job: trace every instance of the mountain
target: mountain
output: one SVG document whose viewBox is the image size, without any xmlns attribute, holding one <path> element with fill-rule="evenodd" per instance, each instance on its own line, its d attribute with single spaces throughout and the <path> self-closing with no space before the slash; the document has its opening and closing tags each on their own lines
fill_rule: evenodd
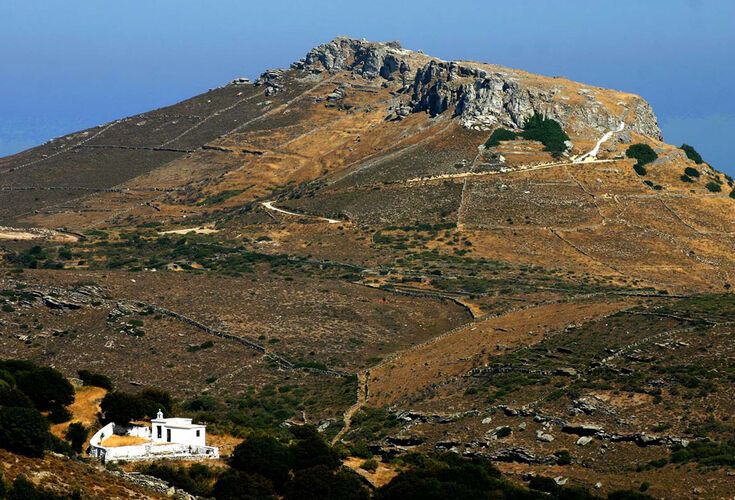
<svg viewBox="0 0 735 500">
<path fill-rule="evenodd" d="M 733 181 L 685 149 L 665 143 L 650 105 L 637 95 L 479 62 L 442 60 L 400 46 L 341 37 L 315 48 L 287 69 L 266 70 L 254 83 L 242 78 L 177 104 L 75 133 L 0 160 L 0 242 L 4 256 L 2 352 L 53 365 L 72 375 L 79 368 L 95 368 L 130 390 L 154 382 L 189 403 L 203 393 L 246 414 L 248 425 L 276 425 L 286 419 L 305 419 L 349 444 L 365 442 L 392 454 L 411 449 L 444 449 L 487 456 L 508 464 L 506 473 L 563 476 L 603 491 L 651 482 L 651 492 L 686 497 L 696 488 L 714 496 L 727 490 L 727 479 L 717 467 L 694 473 L 697 451 L 673 465 L 661 463 L 684 444 L 727 441 L 732 411 L 731 325 L 735 207 Z"/>
</svg>

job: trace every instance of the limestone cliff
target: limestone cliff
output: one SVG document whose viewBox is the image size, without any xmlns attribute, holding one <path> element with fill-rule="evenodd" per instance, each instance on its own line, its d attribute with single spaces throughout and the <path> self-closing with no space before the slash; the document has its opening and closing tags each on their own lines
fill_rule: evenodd
<svg viewBox="0 0 735 500">
<path fill-rule="evenodd" d="M 473 62 L 448 62 L 427 56 L 422 53 L 403 49 L 398 42 L 379 43 L 340 37 L 309 51 L 305 58 L 293 65 L 294 69 L 331 72 L 350 71 L 357 77 L 373 80 L 380 78 L 401 85 L 400 91 L 407 97 L 402 106 L 414 112 L 427 112 L 433 116 L 449 112 L 468 128 L 485 130 L 498 126 L 521 127 L 525 119 L 537 112 L 560 122 L 567 129 L 573 132 L 599 132 L 616 128 L 621 121 L 632 131 L 660 140 L 662 136 L 655 116 L 649 104 L 637 95 L 590 87 L 561 78 L 545 77 L 503 67 Z"/>
</svg>

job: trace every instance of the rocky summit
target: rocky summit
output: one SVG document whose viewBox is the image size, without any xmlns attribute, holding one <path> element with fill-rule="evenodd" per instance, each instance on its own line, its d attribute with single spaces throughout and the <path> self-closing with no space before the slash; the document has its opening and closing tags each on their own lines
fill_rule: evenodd
<svg viewBox="0 0 735 500">
<path fill-rule="evenodd" d="M 255 81 L 242 77 L 181 102 L 61 137 L 0 160 L 0 346 L 3 357 L 29 360 L 76 378 L 80 369 L 105 375 L 118 391 L 139 394 L 150 384 L 171 392 L 181 416 L 204 418 L 224 455 L 253 430 L 275 432 L 310 423 L 376 486 L 398 474 L 407 452 L 448 452 L 475 460 L 490 460 L 516 485 L 578 486 L 600 495 L 634 488 L 664 498 L 725 497 L 732 494 L 734 379 L 735 189 L 732 179 L 706 162 L 691 146 L 666 144 L 651 106 L 641 96 L 480 62 L 444 61 L 394 42 L 380 43 L 341 37 L 314 48 L 287 68 L 266 70 Z M 369 455 L 379 461 L 375 474 L 358 468 Z M 130 491 L 151 487 L 126 480 Z"/>
</svg>

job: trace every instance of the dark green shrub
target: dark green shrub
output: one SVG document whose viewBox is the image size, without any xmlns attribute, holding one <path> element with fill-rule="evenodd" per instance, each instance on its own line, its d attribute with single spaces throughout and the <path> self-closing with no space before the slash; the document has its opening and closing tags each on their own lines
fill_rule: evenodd
<svg viewBox="0 0 735 500">
<path fill-rule="evenodd" d="M 571 453 L 567 450 L 560 450 L 554 453 L 554 454 L 557 458 L 557 464 L 560 465 L 567 465 L 571 464 L 572 460 Z"/>
<path fill-rule="evenodd" d="M 338 452 L 326 443 L 315 427 L 311 426 L 292 427 L 291 431 L 298 440 L 291 447 L 291 467 L 295 470 L 300 470 L 307 469 L 318 466 L 322 466 L 326 467 L 330 470 L 336 469 L 340 464 Z"/>
<path fill-rule="evenodd" d="M 6 388 L 0 390 L 0 406 L 13 407 L 33 408 L 34 406 L 32 401 L 22 392 L 14 388 Z"/>
<path fill-rule="evenodd" d="M 291 453 L 288 447 L 273 437 L 263 434 L 253 434 L 235 448 L 230 460 L 230 465 L 239 471 L 249 474 L 256 474 L 266 478 L 279 488 L 288 480 L 289 472 L 291 465 Z"/>
<path fill-rule="evenodd" d="M 104 422 L 114 422 L 118 424 L 124 425 L 134 420 L 138 420 L 147 417 L 154 417 L 160 408 L 165 413 L 170 413 L 173 403 L 170 394 L 162 390 L 151 388 L 147 388 L 139 394 L 134 394 L 116 391 L 107 393 L 101 402 L 100 406 Z"/>
<path fill-rule="evenodd" d="M 708 190 L 709 191 L 714 193 L 719 192 L 721 192 L 722 189 L 720 184 L 714 181 L 709 181 L 705 186 Z"/>
<path fill-rule="evenodd" d="M 730 192 L 729 197 L 735 199 L 735 189 L 734 189 Z"/>
<path fill-rule="evenodd" d="M 77 453 L 82 453 L 82 448 L 89 434 L 89 429 L 79 422 L 75 422 L 70 424 L 65 433 L 65 437 L 70 443 L 72 450 Z"/>
<path fill-rule="evenodd" d="M 691 146 L 686 144 L 682 144 L 680 148 L 684 151 L 687 157 L 692 160 L 697 164 L 702 164 L 703 160 L 700 154 Z"/>
<path fill-rule="evenodd" d="M 654 150 L 649 145 L 641 143 L 634 144 L 629 147 L 626 152 L 626 156 L 637 160 L 636 167 L 641 167 L 656 160 L 658 156 Z M 646 175 L 644 174 L 639 174 L 640 175 Z"/>
<path fill-rule="evenodd" d="M 273 485 L 268 479 L 257 474 L 251 474 L 229 469 L 219 477 L 213 488 L 212 495 L 218 500 L 259 500 L 276 499 L 276 494 Z"/>
<path fill-rule="evenodd" d="M 355 473 L 345 470 L 339 470 L 335 471 L 325 466 L 321 465 L 295 472 L 293 477 L 285 486 L 284 496 L 285 500 L 366 500 L 370 499 L 370 493 L 363 482 Z"/>
<path fill-rule="evenodd" d="M 520 135 L 526 139 L 539 141 L 543 144 L 546 151 L 550 152 L 555 156 L 561 155 L 567 148 L 565 142 L 570 139 L 558 122 L 552 119 L 547 119 L 538 113 L 535 114 L 524 123 L 523 130 Z"/>
<path fill-rule="evenodd" d="M 693 179 L 688 176 L 684 174 L 680 178 L 681 181 L 687 183 L 693 183 L 694 181 Z"/>
<path fill-rule="evenodd" d="M 34 409 L 26 408 L 5 407 L 0 409 L 0 447 L 19 454 L 37 457 L 43 456 L 49 439 L 49 422 L 41 413 Z"/>
<path fill-rule="evenodd" d="M 497 146 L 503 141 L 508 141 L 513 140 L 517 138 L 517 134 L 513 131 L 501 128 L 497 128 L 499 129 L 494 130 L 490 137 L 489 137 L 485 143 L 485 147 L 488 148 Z"/>
<path fill-rule="evenodd" d="M 149 464 L 138 469 L 141 473 L 156 477 L 165 481 L 171 485 L 186 491 L 188 493 L 202 497 L 209 497 L 212 493 L 212 489 L 210 485 L 211 480 L 215 477 L 215 473 L 205 465 L 201 464 L 193 464 L 188 468 L 181 466 L 176 467 L 168 465 L 154 464 Z"/>
<path fill-rule="evenodd" d="M 540 476 L 533 476 L 529 482 L 529 488 L 534 490 L 543 491 L 549 493 L 555 493 L 560 489 L 556 482 L 552 478 Z"/>
<path fill-rule="evenodd" d="M 105 389 L 109 391 L 113 389 L 113 385 L 110 378 L 102 374 L 92 372 L 88 370 L 79 370 L 78 373 L 79 377 L 82 381 L 85 386 L 90 386 L 99 387 Z"/>
<path fill-rule="evenodd" d="M 30 370 L 21 371 L 15 374 L 17 386 L 22 392 L 32 400 L 36 408 L 42 411 L 50 410 L 56 407 L 70 405 L 74 400 L 74 389 L 67 379 L 59 372 L 53 368 L 45 367 L 35 367 Z"/>
<path fill-rule="evenodd" d="M 639 176 L 643 176 L 647 175 L 647 170 L 644 166 L 635 164 L 633 168 L 634 168 L 634 170 Z"/>
<path fill-rule="evenodd" d="M 688 176 L 693 178 L 697 178 L 700 177 L 700 173 L 696 168 L 690 167 L 686 167 L 684 171 L 684 174 Z"/>
<path fill-rule="evenodd" d="M 47 417 L 52 424 L 57 424 L 66 422 L 72 418 L 72 414 L 66 407 L 59 405 L 55 405 L 48 413 Z"/>
<path fill-rule="evenodd" d="M 369 459 L 365 461 L 361 464 L 360 468 L 369 472 L 374 473 L 377 469 L 379 464 L 378 463 L 375 459 Z"/>
</svg>

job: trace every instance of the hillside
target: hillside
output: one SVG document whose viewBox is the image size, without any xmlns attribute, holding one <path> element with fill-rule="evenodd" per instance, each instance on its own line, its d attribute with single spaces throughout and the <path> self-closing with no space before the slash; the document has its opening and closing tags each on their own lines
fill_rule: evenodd
<svg viewBox="0 0 735 500">
<path fill-rule="evenodd" d="M 119 387 L 134 390 L 153 381 L 187 402 L 203 394 L 244 415 L 234 426 L 275 426 L 287 419 L 316 423 L 331 438 L 374 445 L 387 454 L 439 448 L 503 461 L 519 481 L 528 472 L 557 476 L 605 491 L 650 483 L 653 495 L 687 498 L 695 488 L 714 497 L 727 491 L 726 459 L 695 470 L 696 459 L 653 467 L 648 465 L 697 440 L 727 441 L 732 431 L 732 330 L 735 198 L 732 179 L 664 141 L 652 109 L 640 96 L 479 62 L 442 60 L 389 43 L 339 38 L 313 49 L 287 69 L 267 70 L 255 83 L 240 79 L 180 103 L 72 134 L 0 160 L 1 346 L 4 357 L 29 358 L 70 374 L 83 367 L 110 375 Z"/>
</svg>

